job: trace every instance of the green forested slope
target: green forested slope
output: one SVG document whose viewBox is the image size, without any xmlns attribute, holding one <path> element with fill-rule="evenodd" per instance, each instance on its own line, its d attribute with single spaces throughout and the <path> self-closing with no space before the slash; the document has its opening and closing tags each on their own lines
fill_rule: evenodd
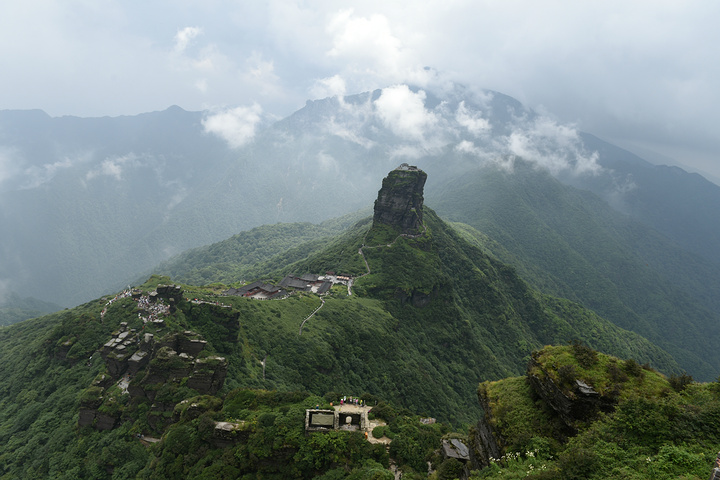
<svg viewBox="0 0 720 480">
<path fill-rule="evenodd" d="M 456 426 L 473 422 L 482 414 L 474 394 L 478 382 L 522 373 L 531 351 L 548 343 L 566 343 L 574 339 L 675 372 L 678 368 L 670 356 L 638 335 L 624 331 L 571 302 L 541 295 L 527 286 L 512 270 L 467 242 L 429 210 L 425 212 L 426 233 L 418 238 L 399 238 L 389 247 L 363 249 L 372 273 L 357 280 L 351 296 L 345 286 L 335 286 L 324 302 L 312 294 L 296 294 L 285 300 L 261 301 L 246 298 L 217 296 L 224 286 L 187 286 L 176 313 L 167 315 L 163 327 L 140 322 L 136 301 L 126 297 L 109 304 L 107 298 L 0 330 L 0 394 L 0 478 L 156 478 L 201 477 L 198 465 L 207 466 L 207 479 L 247 474 L 252 478 L 273 474 L 280 478 L 310 478 L 344 465 L 341 477 L 362 466 L 370 471 L 387 461 L 381 453 L 360 448 L 351 459 L 333 451 L 350 439 L 340 436 L 334 446 L 305 445 L 314 439 L 295 434 L 302 405 L 325 403 L 342 395 L 362 395 L 368 399 L 383 399 L 408 409 L 408 413 L 432 416 Z M 153 333 L 164 343 L 173 332 L 194 331 L 208 342 L 203 355 L 223 355 L 229 362 L 224 387 L 217 394 L 201 396 L 182 381 L 161 384 L 154 402 L 124 393 L 116 383 L 104 387 L 90 386 L 110 370 L 97 353 L 122 323 L 129 328 Z M 366 268 L 358 251 L 364 241 L 379 238 L 366 220 L 327 242 L 329 246 L 303 260 L 265 274 L 277 278 L 283 271 L 310 272 L 327 269 L 360 273 Z M 276 405 L 265 411 L 231 409 L 229 401 L 248 389 L 307 392 L 286 408 Z M 253 419 L 253 443 L 224 450 L 212 444 L 210 422 L 240 418 Z M 105 433 L 77 426 L 80 406 L 101 401 L 98 411 L 116 418 L 116 428 Z M 390 454 L 410 472 L 415 465 L 423 466 L 427 453 L 405 451 L 420 440 L 398 440 Z M 204 407 L 191 417 L 184 417 L 183 399 Z M 145 293 L 170 280 L 154 276 L 141 288 Z M 164 439 L 153 447 L 143 447 L 137 435 Z M 395 426 L 400 434 L 428 436 L 414 428 Z M 142 370 L 129 383 L 133 389 L 148 377 Z M 238 330 L 230 336 L 227 321 L 237 314 Z M 312 450 L 337 456 L 313 458 Z M 300 328 L 307 316 L 322 304 L 320 310 Z M 165 365 L 154 359 L 149 368 Z M 270 428 L 286 424 L 282 432 Z"/>
<path fill-rule="evenodd" d="M 308 256 L 311 253 L 323 249 L 331 239 L 368 214 L 366 209 L 358 212 L 350 214 L 318 224 L 304 223 L 280 223 L 260 226 L 237 234 L 227 239 L 208 246 L 201 247 L 187 251 L 153 268 L 151 272 L 171 276 L 175 281 L 197 285 L 204 285 L 215 282 L 230 284 L 257 277 Z M 272 257 L 277 257 L 269 263 Z"/>
<path fill-rule="evenodd" d="M 464 229 L 466 237 L 473 237 L 486 251 L 517 268 L 522 276 L 543 292 L 576 301 L 623 328 L 637 332 L 668 350 L 682 367 L 697 377 L 705 379 L 715 378 L 720 367 L 720 356 L 711 348 L 719 336 L 716 328 L 720 282 L 720 274 L 710 265 L 678 247 L 657 232 L 615 212 L 594 195 L 562 185 L 547 174 L 517 161 L 513 174 L 494 169 L 482 169 L 447 184 L 442 193 L 429 199 L 441 214 L 450 219 L 466 223 L 483 234 Z"/>
</svg>

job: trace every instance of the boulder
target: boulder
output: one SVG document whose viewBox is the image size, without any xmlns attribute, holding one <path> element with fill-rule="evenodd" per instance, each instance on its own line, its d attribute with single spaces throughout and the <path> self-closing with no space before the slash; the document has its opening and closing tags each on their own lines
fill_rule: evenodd
<svg viewBox="0 0 720 480">
<path fill-rule="evenodd" d="M 245 425 L 244 422 L 240 423 L 224 422 L 216 422 L 213 432 L 212 441 L 217 447 L 227 447 L 240 442 L 244 443 L 248 440 L 250 431 L 245 429 Z"/>
<path fill-rule="evenodd" d="M 146 366 L 149 362 L 150 358 L 150 354 L 146 351 L 141 350 L 136 352 L 129 358 L 128 363 L 128 373 L 134 376 L 138 371 Z"/>
<path fill-rule="evenodd" d="M 85 408 L 80 407 L 79 413 L 78 426 L 81 427 L 92 426 L 97 413 L 97 409 Z"/>
</svg>

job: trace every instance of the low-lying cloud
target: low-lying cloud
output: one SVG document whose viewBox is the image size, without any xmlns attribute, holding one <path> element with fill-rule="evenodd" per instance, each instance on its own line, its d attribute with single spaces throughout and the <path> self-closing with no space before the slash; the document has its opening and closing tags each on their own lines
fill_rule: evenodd
<svg viewBox="0 0 720 480">
<path fill-rule="evenodd" d="M 359 101 L 359 96 L 351 100 L 338 96 L 339 106 L 321 128 L 326 132 L 370 149 L 385 144 L 387 140 L 386 134 L 381 133 L 382 126 L 396 138 L 387 147 L 386 155 L 394 159 L 405 158 L 414 160 L 450 151 L 468 158 L 474 158 L 480 164 L 491 162 L 510 168 L 515 158 L 521 158 L 553 173 L 594 174 L 600 171 L 597 152 L 587 151 L 575 126 L 560 123 L 528 110 L 518 111 L 515 104 L 506 104 L 501 98 L 493 104 L 493 92 L 484 92 L 453 103 L 449 100 L 433 100 L 434 107 L 430 107 L 429 94 L 423 89 L 412 89 L 407 85 L 401 84 L 383 89 L 375 100 Z M 340 93 L 344 84 L 340 77 L 327 82 L 328 87 L 335 86 Z M 452 98 L 438 92 L 440 98 Z M 495 107 L 500 112 L 492 112 Z"/>
<path fill-rule="evenodd" d="M 438 119 L 435 114 L 425 108 L 426 93 L 420 89 L 417 93 L 410 90 L 407 85 L 399 85 L 383 89 L 380 97 L 374 102 L 378 115 L 386 127 L 390 128 L 395 134 L 406 139 L 418 141 L 425 139 L 427 131 L 437 125 Z"/>
<path fill-rule="evenodd" d="M 457 109 L 455 119 L 459 125 L 467 129 L 470 134 L 474 136 L 479 137 L 486 135 L 491 129 L 490 123 L 488 119 L 483 117 L 481 112 L 474 112 L 467 108 L 464 101 L 461 101 Z"/>
<path fill-rule="evenodd" d="M 231 148 L 239 148 L 250 142 L 255 137 L 257 125 L 260 124 L 262 108 L 257 104 L 251 105 L 253 106 L 232 108 L 208 115 L 202 122 L 205 132 L 213 134 L 225 140 Z"/>
<path fill-rule="evenodd" d="M 15 149 L 0 146 L 0 185 L 7 180 L 11 179 L 20 172 L 19 166 L 20 162 L 19 157 Z"/>
<path fill-rule="evenodd" d="M 87 172 L 84 179 L 88 181 L 97 177 L 104 176 L 111 177 L 118 181 L 122 180 L 124 171 L 128 168 L 140 166 L 140 159 L 135 153 L 129 153 L 124 155 L 105 158 L 100 164 L 99 166 Z"/>
<path fill-rule="evenodd" d="M 23 170 L 23 180 L 20 184 L 20 189 L 33 189 L 52 180 L 61 170 L 65 170 L 73 167 L 75 162 L 71 157 L 66 157 L 58 161 L 37 166 L 33 165 Z"/>
<path fill-rule="evenodd" d="M 503 141 L 508 154 L 527 160 L 547 169 L 555 175 L 567 169 L 576 174 L 591 174 L 598 173 L 602 167 L 597 163 L 598 153 L 586 151 L 576 129 L 566 125 L 562 125 L 546 117 L 539 116 L 534 119 L 522 124 L 509 135 L 500 139 L 501 149 Z"/>
</svg>

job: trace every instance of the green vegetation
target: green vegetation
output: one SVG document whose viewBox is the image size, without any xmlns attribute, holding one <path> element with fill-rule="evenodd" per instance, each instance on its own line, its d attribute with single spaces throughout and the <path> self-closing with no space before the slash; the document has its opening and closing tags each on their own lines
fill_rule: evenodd
<svg viewBox="0 0 720 480">
<path fill-rule="evenodd" d="M 681 368 L 706 381 L 715 378 L 720 367 L 720 356 L 714 348 L 716 313 L 720 307 L 720 297 L 713 290 L 720 280 L 718 269 L 681 249 L 658 233 L 614 211 L 598 197 L 562 184 L 548 174 L 516 160 L 513 172 L 490 168 L 475 171 L 454 179 L 427 200 L 444 218 L 468 224 L 458 227 L 464 237 L 490 255 L 515 268 L 521 277 L 543 293 L 577 302 L 620 327 L 638 333 L 670 353 Z M 605 347 L 594 346 L 608 352 Z"/>
<path fill-rule="evenodd" d="M 707 479 L 720 444 L 720 434 L 714 426 L 720 418 L 720 386 L 716 383 L 703 384 L 688 383 L 680 393 L 673 390 L 668 379 L 653 370 L 640 367 L 632 360 L 623 360 L 594 352 L 595 360 L 587 362 L 589 349 L 576 346 L 547 347 L 535 353 L 528 375 L 549 375 L 569 398 L 575 398 L 571 385 L 562 378 L 570 366 L 574 378 L 581 379 L 602 395 L 612 397 L 617 404 L 609 411 L 596 413 L 585 422 L 576 424 L 580 428 L 575 436 L 544 400 L 538 397 L 524 376 L 481 384 L 478 393 L 488 406 L 487 419 L 501 441 L 502 457 L 492 461 L 490 466 L 474 474 L 471 478 L 513 479 L 517 478 L 550 479 L 676 479 Z"/>
<path fill-rule="evenodd" d="M 316 225 L 308 223 L 300 223 L 265 225 L 235 235 L 225 240 L 211 245 L 190 250 L 157 266 L 154 272 L 173 277 L 174 281 L 196 285 L 208 285 L 212 283 L 234 284 L 266 275 L 270 271 L 279 270 L 322 250 L 327 250 L 333 239 L 363 217 L 366 212 L 358 212 Z"/>
<path fill-rule="evenodd" d="M 671 357 L 639 335 L 620 329 L 575 303 L 537 293 L 513 269 L 493 259 L 426 208 L 424 234 L 415 238 L 394 236 L 392 246 L 366 244 L 363 250 L 371 273 L 357 280 L 351 296 L 346 288 L 334 288 L 323 302 L 315 294 L 297 292 L 283 300 L 262 301 L 221 295 L 228 283 L 241 284 L 237 272 L 257 272 L 256 278 L 278 279 L 287 273 L 332 271 L 360 275 L 368 272 L 358 249 L 375 234 L 368 219 L 359 221 L 341 235 L 307 243 L 285 253 L 257 252 L 260 264 L 203 271 L 203 285 L 181 285 L 185 293 L 161 325 L 142 323 L 136 301 L 128 296 L 109 303 L 110 297 L 0 330 L 0 364 L 7 375 L 0 380 L 0 478 L 383 478 L 387 477 L 388 453 L 356 433 L 304 434 L 304 408 L 326 406 L 345 394 L 358 395 L 375 406 L 373 415 L 388 422 L 376 434 L 392 439 L 389 454 L 409 478 L 425 478 L 428 460 L 436 469 L 436 479 L 454 478 L 461 465 L 455 460 L 444 460 L 437 454 L 442 437 L 476 422 L 483 412 L 475 397 L 478 382 L 522 374 L 532 351 L 548 344 L 567 344 L 574 339 L 677 375 L 678 396 L 694 390 Z M 130 397 L 110 375 L 98 352 L 123 323 L 131 330 L 154 334 L 159 343 L 149 366 L 129 381 L 130 390 L 142 389 L 146 395 Z M 559 382 L 581 377 L 596 380 L 591 374 L 612 374 L 613 384 L 597 384 L 603 392 L 642 381 L 651 396 L 664 388 L 659 375 L 632 362 L 612 363 L 577 345 L 575 353 L 558 354 L 560 369 L 552 373 Z M 207 343 L 199 358 L 217 354 L 228 360 L 224 387 L 212 396 L 193 389 L 187 377 L 191 361 L 171 351 L 171 342 L 203 338 Z M 561 440 L 549 441 L 560 427 L 550 429 L 545 444 L 526 437 L 521 426 L 512 431 L 509 416 L 506 422 L 516 448 L 535 446 L 559 452 Z M 97 410 L 93 425 L 109 418 L 110 432 L 77 426 L 80 415 Z M 228 253 L 218 244 L 211 257 L 228 260 L 248 251 L 237 237 Z M 155 274 L 139 287 L 145 293 L 173 279 Z M 236 424 L 225 440 L 214 437 L 215 421 Z M 220 360 L 209 360 L 197 371 L 209 375 Z M 423 425 L 418 415 L 436 417 L 440 423 Z M 126 346 L 128 355 L 140 349 L 138 343 Z M 301 323 L 322 304 L 314 316 L 299 331 Z M 266 236 L 278 229 L 255 232 Z M 293 226 L 303 232 L 312 227 Z M 201 260 L 191 271 L 199 272 Z"/>
<path fill-rule="evenodd" d="M 650 368 L 642 369 L 637 362 L 631 359 L 621 361 L 614 357 L 603 355 L 596 356 L 594 361 L 588 361 L 586 352 L 591 349 L 579 345 L 575 345 L 571 348 L 563 347 L 547 347 L 533 355 L 534 363 L 528 369 L 528 374 L 537 376 L 542 379 L 548 376 L 562 389 L 569 391 L 573 390 L 575 380 L 580 380 L 592 386 L 599 394 L 611 397 L 615 400 L 624 400 L 628 398 L 656 398 L 667 394 L 669 383 L 667 378 Z M 539 367 L 552 363 L 552 369 Z"/>
</svg>

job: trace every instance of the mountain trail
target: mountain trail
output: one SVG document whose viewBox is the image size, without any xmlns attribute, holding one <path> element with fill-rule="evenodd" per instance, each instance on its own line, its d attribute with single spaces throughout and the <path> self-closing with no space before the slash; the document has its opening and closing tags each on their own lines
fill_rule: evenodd
<svg viewBox="0 0 720 480">
<path fill-rule="evenodd" d="M 364 244 L 367 233 L 363 239 L 363 243 L 358 250 L 358 254 L 361 255 L 366 267 L 367 272 L 352 279 L 348 283 L 348 296 L 352 296 L 352 285 L 355 279 L 361 278 L 371 273 L 370 267 L 368 262 L 362 249 L 369 248 L 373 248 L 371 249 L 386 247 L 392 247 L 396 243 L 398 239 L 402 237 L 409 238 L 417 238 L 421 237 L 425 235 L 427 231 L 427 226 L 423 221 L 423 231 L 418 234 L 401 234 L 396 237 L 391 243 L 372 246 L 367 246 Z"/>
<path fill-rule="evenodd" d="M 300 326 L 299 331 L 299 337 L 302 333 L 302 331 L 303 327 L 308 320 L 312 317 L 324 306 L 325 302 L 324 298 L 320 296 L 321 304 L 321 305 L 316 308 L 309 316 L 304 319 Z"/>
</svg>

